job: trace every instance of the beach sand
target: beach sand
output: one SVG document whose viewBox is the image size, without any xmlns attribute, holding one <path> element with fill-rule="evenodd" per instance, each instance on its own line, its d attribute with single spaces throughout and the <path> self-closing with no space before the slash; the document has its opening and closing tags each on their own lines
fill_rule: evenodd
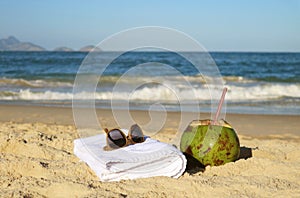
<svg viewBox="0 0 300 198">
<path fill-rule="evenodd" d="M 0 197 L 118 197 L 199 197 L 203 196 L 210 197 L 214 196 L 223 197 L 239 197 L 243 196 L 252 197 L 300 197 L 300 116 L 250 115 L 227 114 L 226 120 L 230 122 L 236 130 L 239 136 L 243 154 L 238 161 L 217 167 L 209 167 L 203 172 L 192 169 L 185 173 L 178 179 L 160 177 L 104 183 L 99 181 L 97 177 L 85 163 L 81 162 L 73 153 L 73 140 L 79 137 L 73 122 L 72 112 L 71 108 L 40 107 L 8 105 L 0 105 L 1 112 L 0 117 Z M 179 113 L 169 113 L 167 123 L 162 132 L 157 135 L 158 139 L 167 142 L 175 136 Z M 98 110 L 99 120 L 107 127 L 116 127 L 111 114 L 108 110 Z M 148 122 L 147 112 L 139 111 L 133 111 L 142 122 Z M 209 118 L 209 114 L 203 114 L 203 118 Z"/>
</svg>

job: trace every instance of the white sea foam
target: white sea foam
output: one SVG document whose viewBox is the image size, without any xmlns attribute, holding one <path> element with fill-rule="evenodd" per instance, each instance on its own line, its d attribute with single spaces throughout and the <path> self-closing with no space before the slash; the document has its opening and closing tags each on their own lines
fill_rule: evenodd
<svg viewBox="0 0 300 198">
<path fill-rule="evenodd" d="M 219 89 L 213 90 L 215 89 L 210 90 L 204 85 L 194 88 L 181 87 L 179 86 L 171 88 L 161 85 L 151 87 L 145 87 L 131 91 L 121 91 L 117 92 L 105 91 L 101 91 L 94 93 L 81 92 L 76 94 L 75 98 L 83 100 L 87 99 L 106 100 L 112 100 L 110 99 L 119 100 L 142 101 L 156 101 L 175 102 L 183 100 L 187 101 L 204 100 L 211 100 L 211 93 L 219 91 Z M 226 85 L 229 89 L 226 99 L 228 101 L 268 100 L 281 98 L 283 97 L 296 98 L 300 98 L 300 84 L 270 84 L 247 86 Z M 0 99 L 3 100 L 73 100 L 73 94 L 71 91 L 67 92 L 49 91 L 40 92 L 33 89 L 22 89 L 18 91 L 4 91 L 0 92 Z"/>
</svg>

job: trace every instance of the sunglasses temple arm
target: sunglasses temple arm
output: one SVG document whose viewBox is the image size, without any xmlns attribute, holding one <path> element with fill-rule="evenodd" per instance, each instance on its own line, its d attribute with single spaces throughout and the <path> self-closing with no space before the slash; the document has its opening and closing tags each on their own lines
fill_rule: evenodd
<svg viewBox="0 0 300 198">
<path fill-rule="evenodd" d="M 108 133 L 110 131 L 106 128 L 104 128 L 105 133 Z"/>
</svg>

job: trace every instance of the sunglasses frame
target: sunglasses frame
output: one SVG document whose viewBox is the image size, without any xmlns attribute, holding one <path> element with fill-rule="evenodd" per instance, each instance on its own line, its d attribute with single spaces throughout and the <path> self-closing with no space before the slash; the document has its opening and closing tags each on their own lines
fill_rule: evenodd
<svg viewBox="0 0 300 198">
<path fill-rule="evenodd" d="M 110 150 L 114 150 L 119 148 L 126 147 L 126 146 L 138 143 L 141 143 L 145 141 L 145 137 L 143 132 L 141 128 L 136 124 L 135 124 L 131 126 L 127 136 L 126 135 L 122 130 L 118 128 L 114 128 L 110 130 L 109 130 L 106 128 L 104 128 L 104 130 L 106 134 L 106 140 L 107 144 L 104 148 L 104 150 L 108 151 Z M 108 144 L 108 140 L 109 138 L 111 142 L 114 143 L 114 141 L 109 135 L 110 132 L 115 131 L 115 130 L 119 132 L 120 132 L 121 136 L 125 139 L 126 143 L 122 146 L 117 146 L 119 145 L 115 144 L 117 148 L 112 147 Z M 132 132 L 135 127 L 138 127 L 142 135 L 142 137 L 138 137 L 142 139 L 142 141 L 140 142 L 135 142 L 133 139 Z"/>
</svg>

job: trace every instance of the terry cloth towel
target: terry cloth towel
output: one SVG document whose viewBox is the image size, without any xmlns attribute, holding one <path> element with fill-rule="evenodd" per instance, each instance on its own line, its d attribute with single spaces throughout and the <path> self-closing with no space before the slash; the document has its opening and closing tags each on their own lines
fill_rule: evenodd
<svg viewBox="0 0 300 198">
<path fill-rule="evenodd" d="M 90 168 L 94 171 L 101 181 L 118 181 L 128 179 L 144 178 L 158 176 L 166 176 L 176 178 L 180 177 L 186 169 L 186 158 L 178 149 L 171 145 L 157 141 L 148 137 L 143 143 L 139 143 L 110 151 L 104 151 L 103 148 L 106 144 L 106 135 L 103 134 L 74 140 L 74 152 L 77 157 L 89 165 Z M 128 132 L 127 130 L 123 130 L 121 131 Z"/>
</svg>

